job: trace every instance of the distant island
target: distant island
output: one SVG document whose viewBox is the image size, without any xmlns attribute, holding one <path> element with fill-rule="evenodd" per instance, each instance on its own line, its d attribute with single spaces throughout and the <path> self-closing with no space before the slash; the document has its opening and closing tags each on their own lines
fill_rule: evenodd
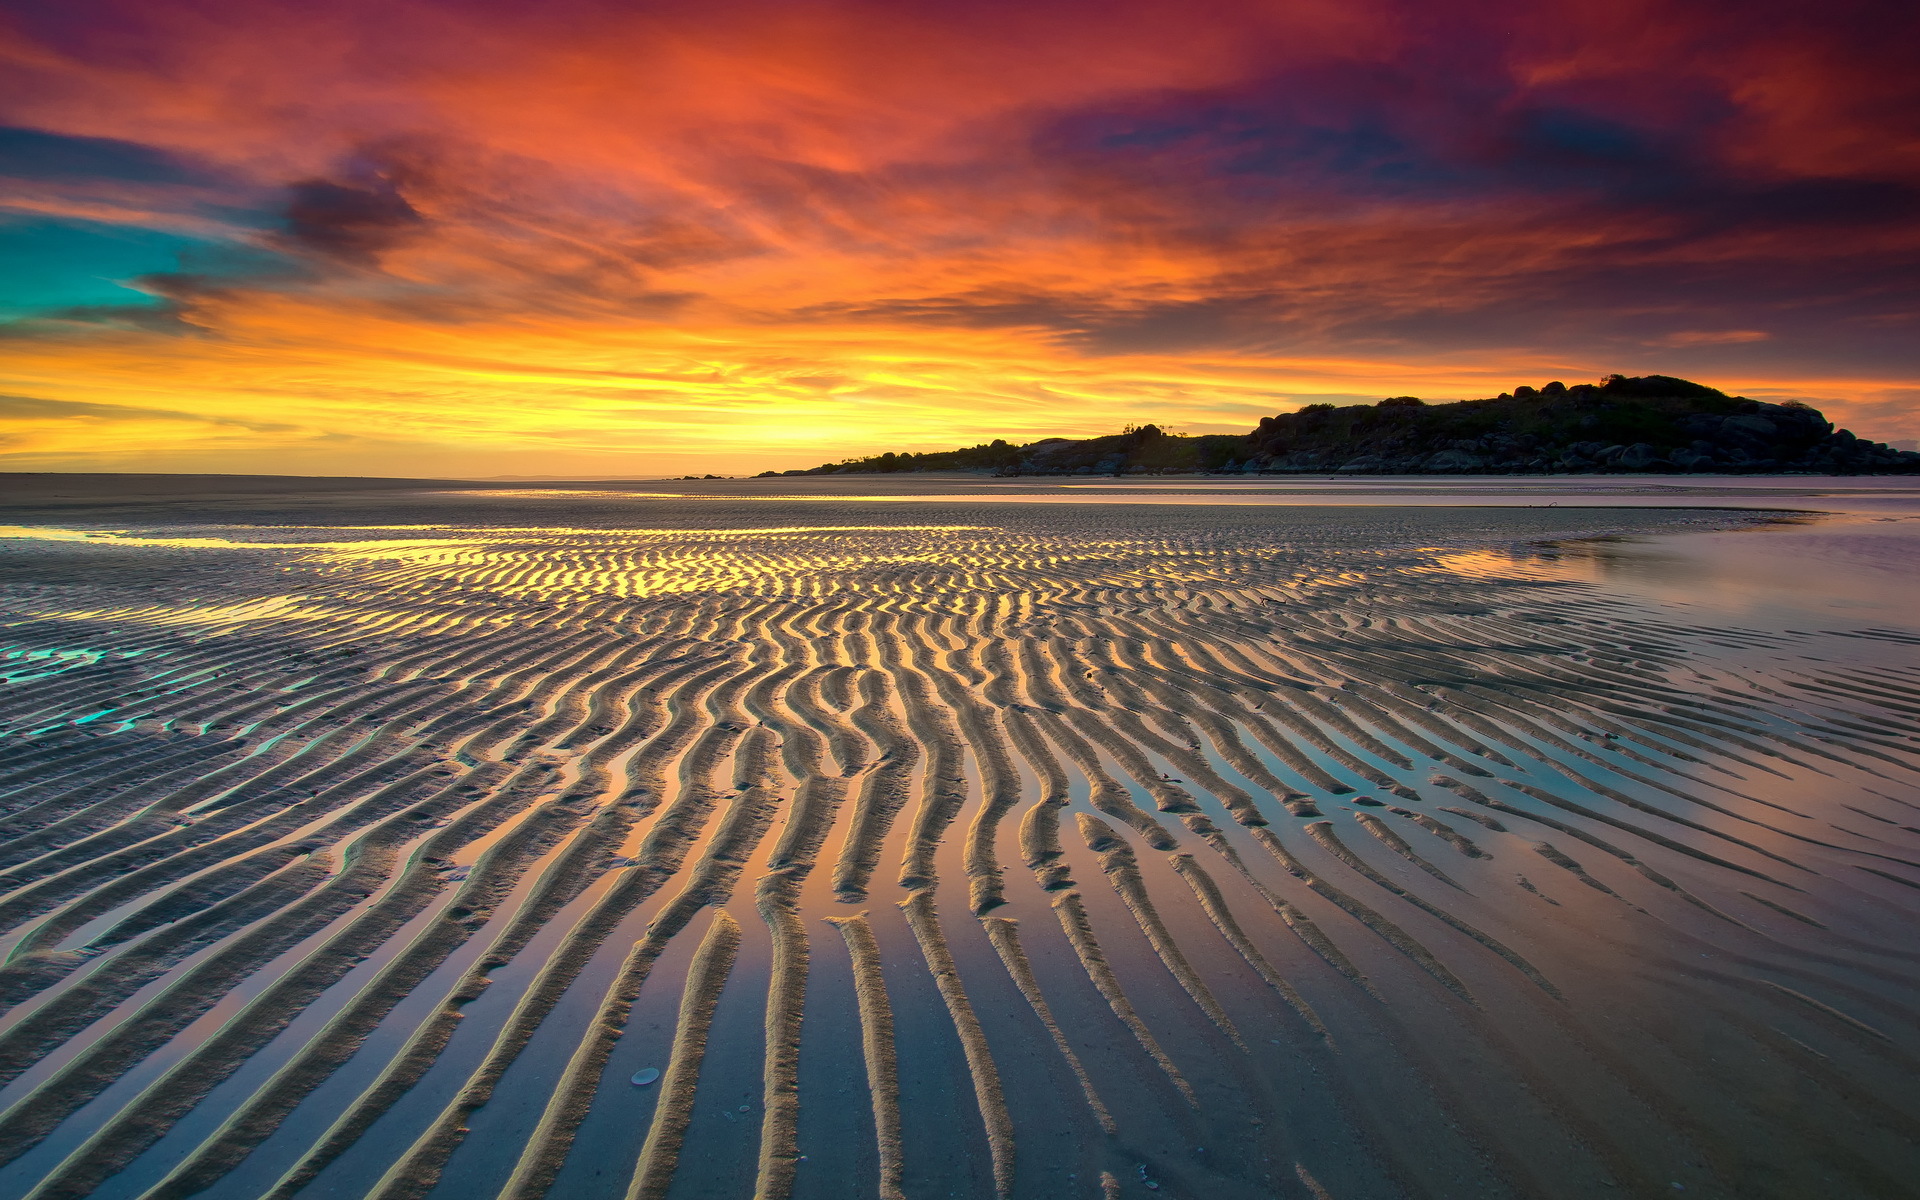
<svg viewBox="0 0 1920 1200">
<path fill-rule="evenodd" d="M 1096 439 L 1047 438 L 1020 446 L 1001 440 L 945 452 L 887 453 L 804 469 L 764 472 L 757 477 L 968 470 L 1007 476 L 1170 474 L 1317 474 L 1802 473 L 1835 474 L 1920 472 L 1920 453 L 1899 450 L 1834 427 L 1817 408 L 1798 402 L 1766 404 L 1671 376 L 1612 376 L 1599 384 L 1524 386 L 1492 398 L 1431 404 L 1411 396 L 1391 397 L 1369 405 L 1310 404 L 1295 412 L 1266 417 L 1248 434 L 1180 436 L 1148 424 Z"/>
</svg>

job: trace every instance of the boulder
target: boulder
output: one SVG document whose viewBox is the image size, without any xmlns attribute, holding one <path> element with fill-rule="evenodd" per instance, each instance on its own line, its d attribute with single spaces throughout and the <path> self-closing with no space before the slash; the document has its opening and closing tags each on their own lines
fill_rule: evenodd
<svg viewBox="0 0 1920 1200">
<path fill-rule="evenodd" d="M 1467 471 L 1477 469 L 1483 466 L 1483 459 L 1460 449 L 1449 448 L 1435 453 L 1425 458 L 1421 469 L 1429 471 Z"/>
<path fill-rule="evenodd" d="M 1657 462 L 1664 461 L 1652 445 L 1642 442 L 1626 447 L 1614 460 L 1614 465 L 1630 470 L 1647 470 Z"/>
<path fill-rule="evenodd" d="M 1757 415 L 1744 414 L 1725 417 L 1721 423 L 1722 430 L 1751 434 L 1763 439 L 1772 439 L 1778 435 L 1779 430 L 1775 422 L 1765 417 Z"/>
</svg>

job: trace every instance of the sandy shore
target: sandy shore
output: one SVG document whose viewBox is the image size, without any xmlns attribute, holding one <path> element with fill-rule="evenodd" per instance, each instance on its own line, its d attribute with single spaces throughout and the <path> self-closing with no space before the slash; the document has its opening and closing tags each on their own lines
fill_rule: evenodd
<svg viewBox="0 0 1920 1200">
<path fill-rule="evenodd" d="M 89 491 L 68 481 L 9 492 L 0 527 L 0 1197 L 790 1197 L 1774 1197 L 1911 1195 L 1916 1151 L 1920 879 L 1920 503 L 1908 481 L 1783 479 L 1056 481 L 870 478 L 498 488 L 394 480 L 320 490 L 256 479 L 222 487 L 145 477 Z"/>
</svg>

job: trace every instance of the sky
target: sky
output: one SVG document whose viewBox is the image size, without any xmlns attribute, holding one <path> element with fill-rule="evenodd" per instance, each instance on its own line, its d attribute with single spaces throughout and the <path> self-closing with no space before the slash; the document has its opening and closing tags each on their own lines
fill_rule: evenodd
<svg viewBox="0 0 1920 1200">
<path fill-rule="evenodd" d="M 1615 373 L 1679 375 L 1760 399 L 1806 399 L 1867 438 L 1920 438 L 1920 6 L 1876 0 L 1297 0 L 845 0 L 0 0 L 0 470 L 605 477 L 782 469 L 878 452 L 1105 433 L 1146 420 L 1188 433 L 1235 432 L 1309 402 L 1468 398 Z"/>
</svg>

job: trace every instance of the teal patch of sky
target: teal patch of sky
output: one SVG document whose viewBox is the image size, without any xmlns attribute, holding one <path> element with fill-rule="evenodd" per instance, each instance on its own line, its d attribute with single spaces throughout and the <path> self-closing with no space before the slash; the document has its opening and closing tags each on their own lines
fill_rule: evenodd
<svg viewBox="0 0 1920 1200">
<path fill-rule="evenodd" d="M 289 265 L 283 256 L 249 246 L 139 226 L 43 218 L 0 218 L 0 322 L 93 308 L 158 308 L 169 301 L 139 285 L 141 277 L 187 274 L 234 281 L 283 273 Z"/>
<path fill-rule="evenodd" d="M 201 216 L 233 227 L 234 239 L 200 237 L 147 226 L 25 214 L 0 215 L 0 321 L 55 314 L 74 309 L 160 307 L 165 299 L 137 286 L 139 277 L 183 273 L 227 279 L 253 277 L 287 270 L 285 258 L 237 241 L 249 232 L 272 228 L 275 214 L 246 185 L 212 165 L 136 142 L 62 135 L 29 128 L 0 126 L 0 180 L 25 180 L 66 185 L 161 185 L 200 196 L 194 206 Z"/>
<path fill-rule="evenodd" d="M 181 253 L 210 243 L 171 232 L 138 227 L 74 221 L 35 219 L 0 221 L 0 319 L 18 319 L 84 306 L 157 306 L 164 301 L 132 285 L 139 276 L 181 271 Z"/>
</svg>

